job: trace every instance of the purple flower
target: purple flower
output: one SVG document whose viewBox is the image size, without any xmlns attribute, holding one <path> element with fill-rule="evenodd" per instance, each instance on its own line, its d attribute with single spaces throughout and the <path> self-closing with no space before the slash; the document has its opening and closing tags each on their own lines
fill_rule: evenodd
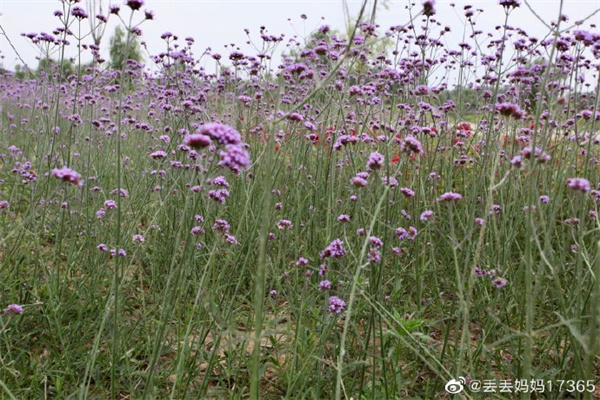
<svg viewBox="0 0 600 400">
<path fill-rule="evenodd" d="M 447 192 L 443 194 L 436 200 L 439 202 L 455 201 L 456 202 L 462 199 L 462 197 L 460 194 L 452 192 Z"/>
<path fill-rule="evenodd" d="M 370 238 L 369 236 L 369 243 L 375 248 L 379 248 L 383 247 L 383 241 L 379 238 L 375 236 L 371 236 Z"/>
<path fill-rule="evenodd" d="M 531 146 L 528 146 L 523 149 L 521 153 L 523 158 L 527 159 L 536 158 L 537 158 L 540 163 L 548 162 L 551 158 L 549 155 L 542 151 L 542 149 L 536 146 L 533 150 Z"/>
<path fill-rule="evenodd" d="M 336 219 L 340 222 L 350 222 L 350 216 L 346 214 L 342 214 Z"/>
<path fill-rule="evenodd" d="M 386 185 L 388 185 L 392 188 L 398 187 L 399 183 L 394 177 L 390 176 L 383 176 L 381 179 L 383 184 Z"/>
<path fill-rule="evenodd" d="M 516 8 L 520 6 L 520 0 L 499 0 L 499 5 L 500 5 L 506 8 Z"/>
<path fill-rule="evenodd" d="M 427 211 L 422 212 L 420 216 L 420 220 L 423 221 L 428 221 L 433 217 L 434 213 L 434 212 L 430 210 L 425 210 Z"/>
<path fill-rule="evenodd" d="M 435 1 L 433 0 L 425 0 L 422 5 L 423 5 L 423 15 L 427 16 L 428 17 L 433 16 L 435 13 L 436 12 L 434 8 L 435 4 Z"/>
<path fill-rule="evenodd" d="M 323 291 L 326 290 L 330 290 L 331 288 L 331 282 L 328 280 L 324 280 L 319 283 L 319 289 Z"/>
<path fill-rule="evenodd" d="M 205 232 L 203 228 L 199 226 L 196 226 L 191 229 L 190 233 L 192 236 L 203 235 L 204 235 Z"/>
<path fill-rule="evenodd" d="M 367 164 L 367 168 L 372 170 L 376 170 L 380 169 L 383 165 L 384 160 L 384 156 L 378 152 L 374 152 L 370 154 Z"/>
<path fill-rule="evenodd" d="M 250 163 L 250 158 L 248 152 L 244 150 L 241 146 L 235 145 L 226 145 L 225 150 L 220 152 L 221 159 L 218 165 L 224 167 L 228 168 L 235 173 L 238 174 L 240 173 L 242 169 L 249 167 Z"/>
<path fill-rule="evenodd" d="M 154 152 L 149 155 L 152 159 L 161 159 L 167 157 L 167 153 L 165 151 L 161 150 Z"/>
<path fill-rule="evenodd" d="M 496 108 L 501 115 L 507 117 L 512 117 L 516 119 L 520 119 L 525 116 L 525 112 L 520 109 L 518 105 L 510 103 L 497 103 Z"/>
<path fill-rule="evenodd" d="M 229 232 L 230 228 L 230 226 L 227 220 L 219 219 L 217 219 L 214 223 L 212 227 L 213 230 L 218 231 L 225 233 Z"/>
<path fill-rule="evenodd" d="M 480 227 L 482 227 L 483 226 L 485 222 L 484 219 L 480 218 L 475 218 L 475 224 Z"/>
<path fill-rule="evenodd" d="M 329 311 L 336 314 L 339 314 L 345 309 L 346 305 L 345 301 L 336 296 L 331 296 L 329 299 Z"/>
<path fill-rule="evenodd" d="M 367 260 L 370 264 L 372 262 L 377 263 L 381 262 L 382 257 L 380 252 L 375 248 L 371 248 L 368 255 Z"/>
<path fill-rule="evenodd" d="M 587 179 L 583 178 L 571 178 L 567 180 L 566 185 L 571 189 L 577 191 L 587 192 L 591 189 L 591 185 L 589 181 Z"/>
<path fill-rule="evenodd" d="M 123 249 L 111 249 L 110 252 L 111 256 L 113 256 L 117 255 L 121 257 L 126 257 L 126 251 Z"/>
<path fill-rule="evenodd" d="M 211 181 L 211 184 L 218 186 L 227 187 L 229 187 L 229 184 L 224 176 L 218 176 Z"/>
<path fill-rule="evenodd" d="M 522 157 L 519 155 L 515 155 L 510 161 L 511 164 L 517 168 L 523 167 L 522 166 Z"/>
<path fill-rule="evenodd" d="M 507 285 L 507 280 L 504 278 L 499 277 L 492 280 L 492 283 L 495 287 L 499 289 L 502 288 Z"/>
<path fill-rule="evenodd" d="M 331 258 L 340 258 L 346 255 L 346 250 L 345 250 L 343 241 L 339 239 L 334 239 L 320 254 L 320 259 Z"/>
<path fill-rule="evenodd" d="M 368 182 L 364 179 L 358 176 L 356 176 L 351 179 L 351 183 L 355 186 L 358 187 L 362 187 L 366 186 Z"/>
<path fill-rule="evenodd" d="M 144 5 L 144 1 L 142 0 L 127 0 L 126 3 L 126 5 L 130 7 L 133 11 L 138 10 Z"/>
<path fill-rule="evenodd" d="M 209 136 L 202 134 L 191 134 L 186 136 L 185 135 L 184 141 L 185 145 L 197 149 L 206 147 L 210 145 L 211 143 L 211 139 Z"/>
<path fill-rule="evenodd" d="M 9 304 L 6 309 L 3 310 L 4 315 L 14 314 L 16 315 L 20 315 L 24 313 L 24 309 L 21 305 L 15 304 Z"/>
<path fill-rule="evenodd" d="M 277 291 L 276 290 L 272 290 L 269 292 L 269 296 L 272 298 L 275 298 L 277 294 Z"/>
<path fill-rule="evenodd" d="M 88 14 L 85 11 L 85 10 L 78 6 L 74 6 L 71 11 L 71 15 L 81 20 L 82 19 L 88 18 Z"/>
<path fill-rule="evenodd" d="M 104 203 L 104 207 L 106 207 L 108 209 L 116 209 L 117 207 L 117 203 L 113 200 L 106 200 Z"/>
<path fill-rule="evenodd" d="M 397 256 L 401 256 L 403 253 L 403 252 L 402 248 L 397 247 L 393 247 L 392 250 L 393 254 Z"/>
<path fill-rule="evenodd" d="M 293 228 L 293 225 L 291 221 L 281 219 L 277 224 L 278 229 L 281 230 L 287 229 L 290 230 Z"/>
<path fill-rule="evenodd" d="M 105 216 L 105 212 L 106 213 L 104 208 L 100 208 L 96 213 L 96 214 L 97 219 L 101 219 Z"/>
<path fill-rule="evenodd" d="M 0 201 L 0 209 L 4 209 L 8 208 L 10 204 L 9 203 L 8 201 L 4 200 L 2 201 Z"/>
<path fill-rule="evenodd" d="M 84 183 L 81 179 L 81 175 L 75 171 L 65 166 L 59 169 L 52 169 L 52 175 L 57 178 L 69 183 L 82 187 Z"/>
<path fill-rule="evenodd" d="M 399 190 L 407 197 L 413 197 L 415 194 L 415 192 L 411 189 L 407 187 L 404 187 Z"/>
<path fill-rule="evenodd" d="M 320 276 L 324 276 L 326 273 L 328 268 L 326 264 L 321 264 L 319 267 L 319 274 Z"/>
<path fill-rule="evenodd" d="M 96 247 L 101 251 L 108 251 L 108 249 L 107 245 L 102 243 L 103 244 L 100 244 Z"/>
<path fill-rule="evenodd" d="M 141 234 L 135 234 L 134 236 L 133 234 L 132 241 L 135 243 L 143 243 L 145 239 L 144 238 Z"/>
<path fill-rule="evenodd" d="M 225 145 L 231 144 L 232 145 L 241 145 L 241 136 L 239 132 L 232 127 L 227 125 L 222 124 L 218 122 L 211 122 L 213 123 L 208 123 L 201 126 L 197 129 L 196 134 L 199 134 L 207 136 L 216 141 L 217 143 Z"/>
<path fill-rule="evenodd" d="M 309 261 L 309 260 L 303 257 L 301 257 L 296 261 L 295 265 L 297 266 L 301 266 L 308 265 Z"/>
<path fill-rule="evenodd" d="M 224 234 L 224 236 L 227 243 L 234 245 L 239 245 L 239 243 L 236 238 L 236 237 L 227 233 Z"/>
<path fill-rule="evenodd" d="M 220 203 L 221 204 L 225 204 L 226 200 L 229 196 L 229 191 L 226 189 L 222 189 L 218 190 L 213 190 L 209 191 L 208 196 L 212 199 Z"/>
<path fill-rule="evenodd" d="M 411 135 L 408 135 L 404 140 L 401 145 L 401 150 L 405 152 L 410 152 L 418 154 L 422 154 L 423 152 L 422 146 L 420 142 L 415 138 Z"/>
<path fill-rule="evenodd" d="M 550 197 L 546 195 L 541 195 L 539 199 L 542 204 L 546 204 L 549 203 L 550 199 Z"/>
</svg>

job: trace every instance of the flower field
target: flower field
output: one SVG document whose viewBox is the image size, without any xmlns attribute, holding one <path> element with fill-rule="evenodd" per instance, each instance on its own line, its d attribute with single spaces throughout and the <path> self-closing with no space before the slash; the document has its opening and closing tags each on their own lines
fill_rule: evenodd
<svg viewBox="0 0 600 400">
<path fill-rule="evenodd" d="M 24 33 L 44 58 L 57 60 L 43 68 L 0 74 L 0 265 L 0 394 L 6 399 L 287 398 L 450 398 L 447 382 L 461 378 L 461 395 L 477 397 L 471 381 L 563 380 L 594 382 L 581 390 L 553 394 L 554 398 L 600 398 L 600 216 L 600 32 L 592 20 L 572 21 L 561 11 L 543 38 L 528 35 L 526 27 L 511 26 L 511 14 L 525 2 L 501 0 L 495 6 L 499 26 L 479 31 L 477 6 L 454 6 L 466 26 L 447 26 L 437 18 L 438 9 L 452 7 L 429 0 L 407 5 L 400 26 L 378 26 L 366 0 L 348 33 L 323 24 L 302 41 L 272 34 L 264 26 L 250 34 L 257 52 L 193 53 L 194 38 L 163 33 L 164 52 L 113 68 L 84 29 L 95 16 L 98 26 L 115 20 L 124 30 L 125 53 L 144 37 L 141 28 L 157 21 L 142 0 L 127 0 L 98 14 L 75 0 L 57 1 L 55 32 Z M 75 47 L 93 61 L 62 69 L 65 48 Z M 464 43 L 449 46 L 444 38 L 454 29 L 465 30 Z M 516 398 L 515 384 L 510 392 L 490 392 L 484 398 Z"/>
</svg>

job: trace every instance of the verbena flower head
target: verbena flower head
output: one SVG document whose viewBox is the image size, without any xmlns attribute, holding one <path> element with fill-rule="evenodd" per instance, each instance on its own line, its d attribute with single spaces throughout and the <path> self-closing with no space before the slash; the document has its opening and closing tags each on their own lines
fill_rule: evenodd
<svg viewBox="0 0 600 400">
<path fill-rule="evenodd" d="M 240 133 L 231 126 L 222 124 L 218 122 L 211 122 L 201 126 L 196 130 L 196 134 L 200 134 L 209 137 L 215 141 L 220 144 L 226 145 L 228 144 L 237 145 L 241 144 L 241 137 Z"/>
<path fill-rule="evenodd" d="M 426 0 L 422 2 L 423 8 L 423 15 L 427 16 L 428 17 L 433 16 L 436 12 L 434 7 L 435 5 L 435 1 L 433 0 Z"/>
<path fill-rule="evenodd" d="M 236 145 L 226 145 L 225 150 L 220 152 L 221 159 L 218 166 L 229 168 L 234 173 L 238 174 L 244 169 L 250 166 L 250 158 L 248 152 L 240 146 Z"/>
<path fill-rule="evenodd" d="M 331 258 L 340 258 L 346 255 L 346 252 L 343 241 L 339 239 L 334 239 L 320 254 L 320 259 Z"/>
<path fill-rule="evenodd" d="M 520 109 L 518 105 L 510 103 L 496 103 L 496 108 L 500 114 L 506 117 L 511 117 L 516 119 L 520 119 L 525 116 L 525 112 Z"/>
<path fill-rule="evenodd" d="M 227 220 L 219 219 L 217 219 L 214 223 L 212 229 L 216 231 L 220 231 L 224 233 L 228 233 L 230 229 L 230 225 Z"/>
<path fill-rule="evenodd" d="M 24 309 L 21 305 L 15 304 L 9 304 L 3 311 L 4 315 L 14 314 L 15 315 L 20 315 L 24 313 Z"/>
<path fill-rule="evenodd" d="M 88 15 L 84 9 L 78 6 L 74 6 L 71 11 L 71 15 L 81 20 L 82 19 L 88 18 Z"/>
<path fill-rule="evenodd" d="M 516 8 L 520 6 L 520 0 L 499 0 L 499 5 L 500 5 L 506 8 Z"/>
<path fill-rule="evenodd" d="M 217 176 L 219 177 L 215 177 L 211 182 L 211 184 L 218 186 L 227 187 L 229 187 L 229 184 L 224 176 Z"/>
<path fill-rule="evenodd" d="M 341 214 L 343 215 L 338 216 L 337 221 L 342 222 L 350 222 L 350 216 L 346 214 Z"/>
<path fill-rule="evenodd" d="M 405 152 L 412 153 L 421 154 L 424 152 L 421 143 L 415 138 L 411 135 L 408 135 L 401 144 L 401 150 Z"/>
<path fill-rule="evenodd" d="M 415 193 L 411 188 L 405 187 L 401 188 L 400 189 L 401 193 L 407 197 L 409 197 L 410 198 L 415 196 Z"/>
<path fill-rule="evenodd" d="M 384 160 L 384 156 L 378 152 L 374 152 L 370 154 L 367 164 L 367 168 L 373 170 L 377 170 L 382 168 L 383 166 Z"/>
<path fill-rule="evenodd" d="M 589 181 L 587 179 L 583 178 L 571 178 L 567 180 L 566 185 L 571 189 L 575 191 L 587 192 L 591 189 L 591 185 Z"/>
<path fill-rule="evenodd" d="M 351 182 L 354 186 L 359 187 L 363 187 L 367 185 L 369 183 L 365 179 L 358 176 L 356 176 L 351 179 Z"/>
<path fill-rule="evenodd" d="M 422 212 L 420 216 L 420 220 L 423 221 L 428 221 L 433 217 L 434 213 L 434 212 L 430 210 L 425 210 L 427 211 Z"/>
<path fill-rule="evenodd" d="M 126 0 L 126 2 L 125 4 L 135 11 L 140 9 L 144 4 L 144 1 L 142 0 Z"/>
<path fill-rule="evenodd" d="M 507 285 L 508 281 L 504 278 L 499 277 L 492 280 L 492 284 L 497 288 L 499 289 L 502 288 Z"/>
<path fill-rule="evenodd" d="M 80 187 L 82 187 L 84 183 L 82 179 L 80 174 L 73 170 L 65 166 L 59 169 L 52 169 L 52 175 L 57 178 L 69 183 L 74 184 Z"/>
<path fill-rule="evenodd" d="M 370 238 L 369 236 L 369 243 L 375 248 L 382 248 L 383 246 L 383 241 L 379 238 L 375 236 L 371 236 Z"/>
<path fill-rule="evenodd" d="M 278 229 L 281 230 L 288 229 L 286 230 L 290 230 L 294 227 L 293 226 L 292 222 L 288 220 L 282 219 L 277 224 Z"/>
<path fill-rule="evenodd" d="M 339 314 L 345 309 L 346 305 L 345 301 L 344 301 L 337 296 L 331 296 L 329 299 L 329 311 L 332 313 Z"/>
<path fill-rule="evenodd" d="M 207 147 L 211 144 L 211 139 L 209 136 L 202 134 L 190 134 L 192 135 L 188 135 L 184 138 L 184 142 L 186 146 L 197 149 Z"/>
<path fill-rule="evenodd" d="M 456 202 L 462 199 L 462 195 L 452 192 L 446 192 L 438 197 L 437 201 L 440 202 L 447 202 L 452 201 Z"/>
<path fill-rule="evenodd" d="M 303 257 L 300 257 L 295 263 L 296 266 L 301 266 L 308 265 L 309 261 L 309 260 Z"/>
<path fill-rule="evenodd" d="M 165 151 L 161 150 L 154 152 L 149 155 L 151 159 L 162 159 L 166 157 L 167 157 L 167 153 Z"/>
</svg>

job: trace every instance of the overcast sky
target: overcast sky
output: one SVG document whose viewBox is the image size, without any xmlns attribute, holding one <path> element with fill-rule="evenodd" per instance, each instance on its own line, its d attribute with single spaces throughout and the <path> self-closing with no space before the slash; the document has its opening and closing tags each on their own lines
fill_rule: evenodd
<svg viewBox="0 0 600 400">
<path fill-rule="evenodd" d="M 244 45 L 247 39 L 243 28 L 248 28 L 256 39 L 260 25 L 265 25 L 271 34 L 285 33 L 287 39 L 297 34 L 300 39 L 324 23 L 345 32 L 345 20 L 342 0 L 299 1 L 285 0 L 222 0 L 218 1 L 200 0 L 146 0 L 145 8 L 155 11 L 155 20 L 143 22 L 140 27 L 144 33 L 143 40 L 147 42 L 150 53 L 155 54 L 164 50 L 164 42 L 159 38 L 163 32 L 170 31 L 182 38 L 189 36 L 195 37 L 194 53 L 198 56 L 208 47 L 227 56 L 230 51 L 223 46 L 232 43 Z M 37 48 L 21 36 L 21 32 L 50 32 L 59 26 L 58 19 L 53 16 L 54 11 L 63 8 L 59 0 L 0 0 L 0 23 L 24 60 L 34 68 L 38 65 L 35 57 L 39 55 Z M 446 39 L 454 45 L 462 40 L 464 19 L 462 15 L 462 8 L 466 3 L 485 10 L 477 19 L 477 28 L 486 32 L 493 31 L 495 26 L 503 23 L 504 13 L 496 0 L 470 1 L 452 0 L 438 0 L 436 6 L 438 20 L 452 28 L 452 34 Z M 406 10 L 407 0 L 387 1 L 389 6 L 387 10 L 380 6 L 377 16 L 377 23 L 383 28 L 406 23 L 408 19 Z M 510 15 L 510 24 L 524 29 L 534 36 L 543 37 L 547 31 L 524 4 Z M 564 0 L 564 12 L 572 22 L 585 18 L 600 8 L 600 0 Z M 557 20 L 560 0 L 533 0 L 528 3 L 546 21 Z M 3 62 L 5 67 L 13 68 L 18 61 L 16 55 L 4 37 L 0 37 L 0 51 L 4 57 Z M 113 32 L 117 20 L 113 18 L 103 40 L 103 56 L 108 59 L 108 41 Z M 356 17 L 361 1 L 348 0 L 347 4 L 352 16 Z M 590 22 L 600 27 L 600 12 L 586 22 L 582 28 L 589 29 Z M 308 20 L 301 20 L 300 14 L 307 14 Z M 109 0 L 103 2 L 105 14 Z M 123 4 L 122 0 L 111 0 L 115 4 Z M 86 8 L 87 2 L 83 0 L 80 5 Z M 130 11 L 123 6 L 121 13 Z M 455 3 L 456 7 L 452 8 L 449 3 Z M 139 13 L 138 18 L 143 18 L 143 14 Z M 88 29 L 88 23 L 83 26 Z"/>
</svg>

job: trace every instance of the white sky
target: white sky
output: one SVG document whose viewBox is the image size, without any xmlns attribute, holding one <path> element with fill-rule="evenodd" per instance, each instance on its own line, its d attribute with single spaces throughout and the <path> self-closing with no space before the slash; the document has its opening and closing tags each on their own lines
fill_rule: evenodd
<svg viewBox="0 0 600 400">
<path fill-rule="evenodd" d="M 159 35 L 166 31 L 172 32 L 182 39 L 189 35 L 195 38 L 194 52 L 198 56 L 208 47 L 226 56 L 230 51 L 223 46 L 232 43 L 244 45 L 247 39 L 243 28 L 248 28 L 255 39 L 259 40 L 258 33 L 260 25 L 265 25 L 271 35 L 286 33 L 286 39 L 298 34 L 298 39 L 305 37 L 311 31 L 325 23 L 338 30 L 345 31 L 345 21 L 342 0 L 301 1 L 285 0 L 223 0 L 219 1 L 201 0 L 145 0 L 145 8 L 155 11 L 155 19 L 141 25 L 149 50 L 153 54 L 163 51 L 165 46 Z M 60 25 L 58 19 L 53 16 L 53 11 L 63 8 L 59 0 L 0 0 L 0 23 L 24 60 L 33 68 L 37 67 L 38 49 L 20 34 L 29 32 L 50 32 Z M 496 0 L 463 1 L 459 0 L 438 0 L 436 6 L 437 18 L 442 24 L 451 26 L 453 32 L 447 39 L 454 45 L 462 40 L 464 21 L 462 7 L 468 3 L 484 10 L 477 20 L 477 28 L 487 33 L 503 22 L 504 14 Z M 405 8 L 409 0 L 388 1 L 388 9 L 378 8 L 377 22 L 382 28 L 407 23 L 408 17 Z M 511 16 L 508 24 L 520 27 L 537 37 L 543 37 L 548 30 L 533 15 L 523 3 Z M 569 16 L 569 23 L 585 18 L 600 8 L 600 0 L 564 0 L 563 13 Z M 560 0 L 530 0 L 529 4 L 545 21 L 557 20 Z M 0 50 L 5 67 L 13 68 L 17 61 L 16 55 L 4 37 L 0 37 Z M 112 18 L 102 43 L 103 55 L 108 60 L 108 43 L 115 26 L 116 19 Z M 354 0 L 347 0 L 351 16 L 356 16 L 362 2 Z M 583 24 L 582 29 L 589 29 L 589 23 L 595 23 L 600 30 L 600 12 Z M 122 6 L 121 15 L 128 15 L 129 9 Z M 103 1 L 105 15 L 109 0 Z M 300 18 L 301 13 L 308 16 L 306 22 Z M 124 0 L 111 0 L 115 4 L 122 4 Z M 85 9 L 88 4 L 83 0 L 80 5 Z M 421 0 L 414 0 L 419 10 Z M 455 8 L 449 7 L 452 2 L 456 4 Z M 143 13 L 138 13 L 138 18 L 143 18 Z M 243 45 L 241 51 L 248 50 Z M 88 29 L 87 21 L 83 26 Z"/>
</svg>

